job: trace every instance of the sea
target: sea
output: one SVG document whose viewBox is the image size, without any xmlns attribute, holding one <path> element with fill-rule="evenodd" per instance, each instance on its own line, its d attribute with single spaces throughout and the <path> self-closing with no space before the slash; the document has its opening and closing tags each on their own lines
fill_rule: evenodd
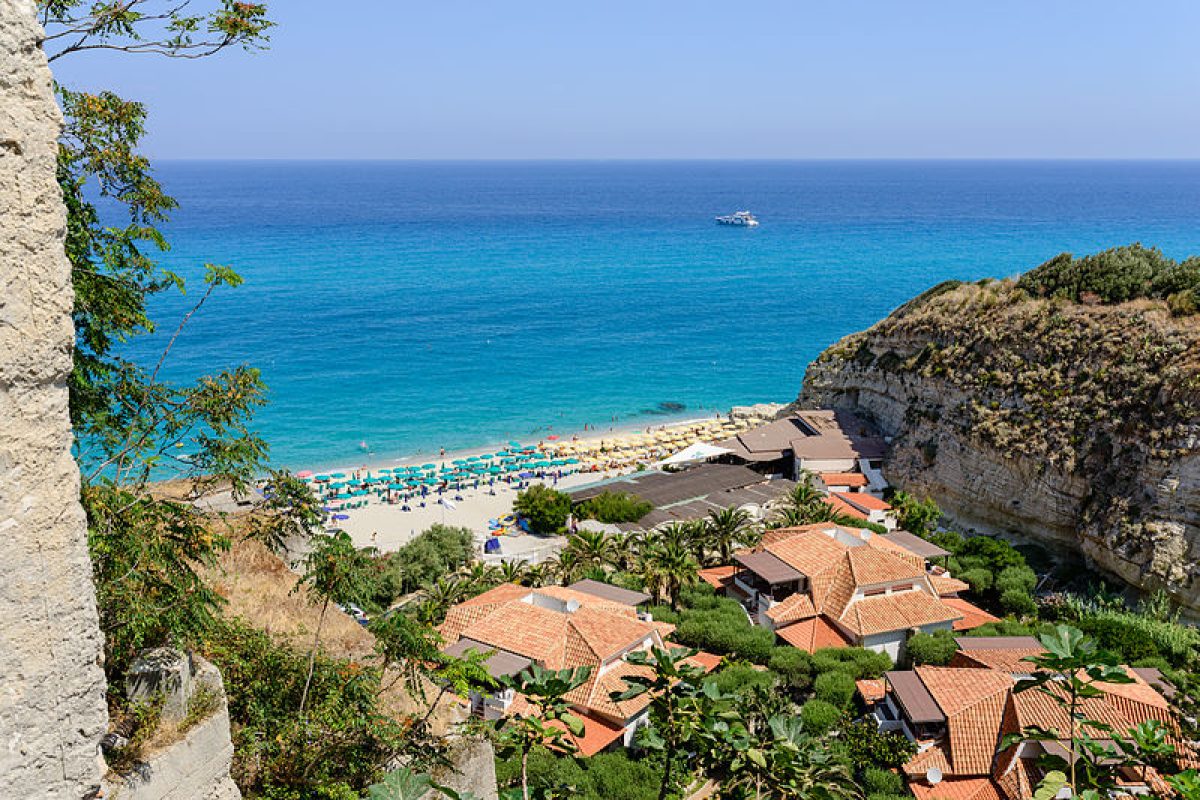
<svg viewBox="0 0 1200 800">
<path fill-rule="evenodd" d="M 906 300 L 942 280 L 1013 276 L 1065 251 L 1080 254 L 1140 240 L 1178 258 L 1200 252 L 1200 162 L 909 161 L 419 162 L 166 161 L 156 163 L 156 175 L 181 205 L 165 228 L 171 246 L 161 263 L 189 279 L 187 294 L 162 294 L 152 305 L 160 332 L 128 344 L 129 355 L 152 365 L 181 317 L 199 296 L 204 263 L 227 264 L 243 275 L 244 285 L 216 292 L 184 328 L 161 374 L 179 382 L 242 363 L 259 367 L 269 388 L 269 405 L 256 414 L 255 427 L 270 443 L 272 463 L 297 469 L 367 463 L 592 429 L 633 428 L 715 414 L 737 404 L 794 400 L 809 362 L 837 339 L 873 324 Z M 755 229 L 718 226 L 713 217 L 748 208 L 762 223 Z"/>
</svg>

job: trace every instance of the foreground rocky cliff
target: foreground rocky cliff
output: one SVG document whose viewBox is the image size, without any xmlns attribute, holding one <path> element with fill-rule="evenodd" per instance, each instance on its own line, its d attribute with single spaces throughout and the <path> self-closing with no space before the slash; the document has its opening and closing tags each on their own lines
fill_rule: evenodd
<svg viewBox="0 0 1200 800">
<path fill-rule="evenodd" d="M 808 369 L 798 405 L 852 408 L 871 418 L 895 441 L 884 470 L 892 483 L 919 494 L 933 496 L 956 525 L 981 531 L 1017 533 L 1074 547 L 1106 571 L 1142 588 L 1163 587 L 1190 609 L 1200 609 L 1200 316 L 1173 316 L 1162 300 L 1143 299 L 1105 305 L 1033 296 L 1012 280 L 965 285 L 943 284 L 918 297 L 866 331 L 847 337 L 824 352 Z"/>
</svg>

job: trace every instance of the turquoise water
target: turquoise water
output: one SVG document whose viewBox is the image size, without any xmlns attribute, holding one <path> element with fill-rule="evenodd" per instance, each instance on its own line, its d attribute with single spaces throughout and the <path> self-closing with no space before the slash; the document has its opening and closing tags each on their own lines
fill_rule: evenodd
<svg viewBox="0 0 1200 800">
<path fill-rule="evenodd" d="M 598 162 L 576 163 L 165 162 L 158 175 L 182 204 L 167 231 L 174 246 L 164 262 L 194 279 L 205 262 L 232 264 L 246 279 L 244 286 L 215 296 L 180 338 L 165 374 L 179 380 L 243 361 L 262 367 L 272 401 L 256 418 L 278 464 L 300 467 L 361 461 L 363 440 L 379 459 L 534 437 L 594 425 L 641 425 L 664 419 L 664 408 L 687 417 L 736 404 L 793 399 L 809 361 L 837 338 L 870 325 L 909 297 L 941 280 L 1013 275 L 1063 251 L 1086 252 L 1140 239 L 1177 257 L 1200 252 L 1200 162 Z M 712 217 L 749 207 L 763 222 L 756 230 L 716 226 Z M 170 296 L 155 304 L 165 331 L 191 301 Z M 145 341 L 133 347 L 135 357 L 150 360 L 161 342 Z"/>
</svg>

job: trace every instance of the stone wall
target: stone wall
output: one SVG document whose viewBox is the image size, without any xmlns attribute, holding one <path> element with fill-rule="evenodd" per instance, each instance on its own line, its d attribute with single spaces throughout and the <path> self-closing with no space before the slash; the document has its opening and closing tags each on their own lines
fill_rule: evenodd
<svg viewBox="0 0 1200 800">
<path fill-rule="evenodd" d="M 72 799 L 87 796 L 101 781 L 96 747 L 107 723 L 101 641 L 87 549 L 85 519 L 78 501 L 79 476 L 71 456 L 66 381 L 70 369 L 72 338 L 70 273 L 63 249 L 65 214 L 55 178 L 56 141 L 61 125 L 32 0 L 0 0 L 0 411 L 0 650 L 0 793 L 6 797 Z"/>
<path fill-rule="evenodd" d="M 183 732 L 181 738 L 149 754 L 124 777 L 109 775 L 105 783 L 105 797 L 109 800 L 240 800 L 241 794 L 229 774 L 234 751 L 230 735 L 230 718 L 221 676 L 216 667 L 199 656 L 184 657 L 186 676 L 174 682 L 181 697 L 177 708 L 170 709 L 172 696 L 163 710 L 165 727 L 179 723 L 186 715 L 191 701 L 203 689 L 215 704 L 206 717 Z"/>
</svg>

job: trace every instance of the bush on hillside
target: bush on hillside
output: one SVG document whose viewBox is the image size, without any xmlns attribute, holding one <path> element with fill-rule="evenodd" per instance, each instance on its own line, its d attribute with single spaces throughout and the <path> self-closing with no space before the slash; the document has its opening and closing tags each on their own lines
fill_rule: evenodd
<svg viewBox="0 0 1200 800">
<path fill-rule="evenodd" d="M 726 655 L 759 664 L 765 663 L 771 655 L 776 635 L 768 629 L 751 625 L 739 608 L 739 616 L 708 611 L 684 612 L 674 636 L 679 643 L 720 655 Z"/>
<path fill-rule="evenodd" d="M 842 710 L 828 702 L 817 699 L 813 699 L 805 703 L 800 710 L 801 719 L 804 730 L 811 735 L 823 735 L 836 726 L 842 717 Z"/>
<path fill-rule="evenodd" d="M 1000 592 L 999 603 L 1000 607 L 1005 614 L 1020 618 L 1033 617 L 1038 613 L 1038 605 L 1032 596 L 1026 591 L 1019 587 L 1011 587 Z"/>
<path fill-rule="evenodd" d="M 733 662 L 719 669 L 713 676 L 713 680 L 722 693 L 736 696 L 749 692 L 758 687 L 769 689 L 775 687 L 778 682 L 778 676 L 770 670 L 756 669 L 752 664 L 741 662 Z"/>
<path fill-rule="evenodd" d="M 777 646 L 772 651 L 767 663 L 768 667 L 778 675 L 782 685 L 795 693 L 808 689 L 812 684 L 812 677 L 814 673 L 814 667 L 812 658 L 810 654 L 797 648 L 788 646 Z"/>
<path fill-rule="evenodd" d="M 606 491 L 581 503 L 576 509 L 577 515 L 583 519 L 594 519 L 606 523 L 636 522 L 652 510 L 652 504 L 635 495 L 623 492 Z"/>
<path fill-rule="evenodd" d="M 973 567 L 965 570 L 958 574 L 957 578 L 969 584 L 972 592 L 977 594 L 981 594 L 991 589 L 994 582 L 994 577 L 991 571 L 983 567 Z"/>
<path fill-rule="evenodd" d="M 1156 248 L 1145 248 L 1139 242 L 1078 258 L 1064 252 L 1024 274 L 1017 282 L 1018 287 L 1038 297 L 1058 297 L 1077 302 L 1095 300 L 1104 303 L 1118 303 L 1140 298 L 1176 299 L 1177 304 L 1186 296 L 1197 297 L 1200 293 L 1200 262 L 1194 257 L 1180 263 L 1167 258 Z"/>
<path fill-rule="evenodd" d="M 1037 586 L 1037 577 L 1033 570 L 1026 566 L 1011 566 L 1003 569 L 995 577 L 995 589 L 1002 593 L 1011 589 L 1018 589 L 1027 594 L 1031 594 Z"/>
<path fill-rule="evenodd" d="M 518 493 L 513 506 L 514 510 L 529 522 L 531 530 L 535 533 L 546 535 L 553 535 L 562 531 L 571 512 L 571 501 L 568 495 L 541 484 L 534 484 L 527 489 Z"/>
<path fill-rule="evenodd" d="M 909 638 L 906 645 L 906 652 L 909 662 L 915 666 L 925 665 L 944 666 L 948 664 L 958 648 L 954 640 L 955 632 L 948 630 L 939 630 L 931 633 L 917 633 Z"/>
<path fill-rule="evenodd" d="M 528 766 L 530 787 L 536 789 L 560 790 L 564 787 L 572 787 L 571 797 L 575 800 L 611 800 L 618 798 L 636 800 L 652 800 L 656 799 L 661 779 L 661 764 L 650 758 L 633 759 L 625 749 L 597 754 L 587 759 L 575 759 L 554 753 L 540 746 L 531 751 Z M 496 783 L 502 788 L 520 785 L 520 755 L 515 754 L 507 759 L 496 759 Z"/>
<path fill-rule="evenodd" d="M 863 773 L 863 785 L 868 795 L 884 795 L 901 796 L 907 793 L 903 778 L 897 773 L 891 770 L 877 767 L 867 767 Z"/>
<path fill-rule="evenodd" d="M 434 582 L 440 577 L 454 572 L 475 558 L 475 547 L 473 533 L 466 528 L 435 524 L 396 551 L 373 558 L 364 590 L 363 606 L 369 613 L 385 610 L 400 596 Z"/>
<path fill-rule="evenodd" d="M 860 647 L 847 647 L 843 648 L 823 648 L 816 651 L 812 656 L 814 675 L 832 671 L 840 671 L 845 672 L 855 679 L 878 678 L 886 671 L 893 667 L 892 659 L 885 653 L 870 650 Z"/>
<path fill-rule="evenodd" d="M 840 709 L 845 709 L 849 707 L 853 699 L 856 689 L 854 677 L 846 672 L 839 670 L 834 670 L 818 675 L 814 681 L 814 697 L 818 700 L 822 700 Z"/>
<path fill-rule="evenodd" d="M 917 746 L 901 733 L 880 731 L 875 721 L 869 718 L 846 724 L 841 731 L 840 741 L 852 764 L 868 764 L 886 768 L 899 767 L 916 754 Z"/>
</svg>

